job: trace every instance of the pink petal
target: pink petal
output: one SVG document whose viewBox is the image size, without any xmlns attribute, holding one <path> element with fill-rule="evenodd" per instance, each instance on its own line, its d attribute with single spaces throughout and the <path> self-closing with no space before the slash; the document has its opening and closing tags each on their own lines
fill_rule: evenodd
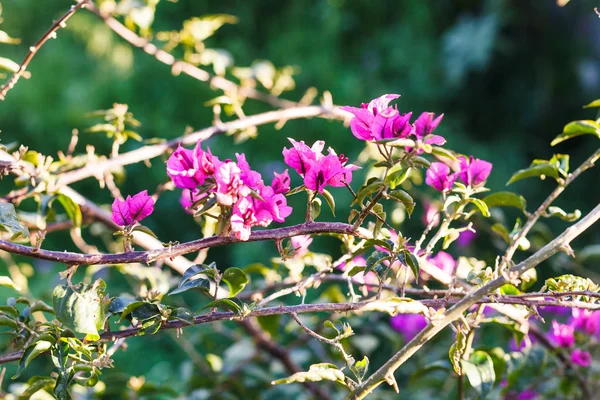
<svg viewBox="0 0 600 400">
<path fill-rule="evenodd" d="M 154 210 L 154 200 L 148 195 L 146 189 L 132 197 L 127 199 L 126 202 L 130 212 L 132 221 L 138 222 L 142 220 L 151 214 Z"/>
</svg>

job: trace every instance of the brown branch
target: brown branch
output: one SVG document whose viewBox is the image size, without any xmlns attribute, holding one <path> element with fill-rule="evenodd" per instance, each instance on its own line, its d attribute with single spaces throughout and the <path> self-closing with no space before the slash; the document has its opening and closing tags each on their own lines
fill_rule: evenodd
<svg viewBox="0 0 600 400">
<path fill-rule="evenodd" d="M 208 83 L 212 87 L 222 90 L 229 93 L 235 93 L 241 96 L 251 98 L 271 105 L 280 108 L 297 107 L 300 103 L 282 99 L 276 96 L 259 91 L 252 87 L 241 86 L 223 77 L 213 75 L 193 65 L 177 59 L 171 54 L 162 50 L 126 27 L 110 15 L 102 12 L 93 3 L 87 9 L 103 20 L 108 27 L 119 36 L 133 46 L 142 50 L 164 64 L 172 67 L 174 73 L 183 73 L 197 80 Z"/>
<path fill-rule="evenodd" d="M 39 259 L 63 263 L 70 265 L 83 265 L 137 263 L 146 263 L 179 256 L 204 249 L 243 242 L 233 237 L 213 236 L 164 248 L 145 251 L 138 251 L 110 254 L 88 254 L 45 250 L 0 240 L 0 249 L 12 253 Z M 279 240 L 305 234 L 345 234 L 360 237 L 365 236 L 358 231 L 354 231 L 350 225 L 344 223 L 328 222 L 313 222 L 311 223 L 253 232 L 247 242 Z"/>
<path fill-rule="evenodd" d="M 51 27 L 34 46 L 30 47 L 28 53 L 21 64 L 19 68 L 11 77 L 0 89 L 0 100 L 4 100 L 8 91 L 12 89 L 25 72 L 29 64 L 41 47 L 51 38 L 55 37 L 57 30 L 66 26 L 66 21 L 72 17 L 79 9 L 84 8 L 88 5 L 88 0 L 81 0 L 77 4 L 72 6 L 67 13 L 62 16 L 59 20 L 55 21 Z"/>
<path fill-rule="evenodd" d="M 148 160 L 163 155 L 180 144 L 185 145 L 195 145 L 198 141 L 208 139 L 215 135 L 230 131 L 286 120 L 316 117 L 324 117 L 341 119 L 345 117 L 342 111 L 336 108 L 329 108 L 321 106 L 303 106 L 262 113 L 199 130 L 190 134 L 159 144 L 145 146 L 137 149 L 97 163 L 90 163 L 84 167 L 59 174 L 57 186 L 65 186 L 92 176 L 102 177 L 104 173 L 118 167 Z"/>
</svg>

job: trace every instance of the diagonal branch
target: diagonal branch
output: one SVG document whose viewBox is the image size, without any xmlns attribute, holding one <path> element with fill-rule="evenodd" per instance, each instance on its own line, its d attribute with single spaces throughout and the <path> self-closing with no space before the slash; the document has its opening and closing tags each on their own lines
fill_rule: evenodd
<svg viewBox="0 0 600 400">
<path fill-rule="evenodd" d="M 34 46 L 31 46 L 28 53 L 19 67 L 19 68 L 11 77 L 0 89 L 0 100 L 4 100 L 8 91 L 12 89 L 24 74 L 29 64 L 41 47 L 51 38 L 56 37 L 56 31 L 61 28 L 64 28 L 66 21 L 72 17 L 79 9 L 84 8 L 89 5 L 88 0 L 78 0 L 78 4 L 72 6 L 67 13 L 62 16 L 59 20 L 55 21 L 51 27 Z"/>
</svg>

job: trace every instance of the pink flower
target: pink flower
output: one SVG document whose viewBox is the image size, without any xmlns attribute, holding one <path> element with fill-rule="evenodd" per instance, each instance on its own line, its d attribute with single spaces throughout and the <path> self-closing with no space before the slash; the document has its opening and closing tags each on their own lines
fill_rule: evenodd
<svg viewBox="0 0 600 400">
<path fill-rule="evenodd" d="M 391 317 L 390 322 L 392 328 L 402 334 L 405 342 L 409 342 L 411 340 L 427 325 L 427 321 L 425 317 L 421 314 L 401 314 Z"/>
<path fill-rule="evenodd" d="M 444 114 L 440 114 L 436 119 L 435 114 L 430 112 L 423 112 L 417 119 L 413 125 L 416 137 L 420 139 L 432 133 L 436 129 L 443 118 Z"/>
<path fill-rule="evenodd" d="M 275 176 L 272 181 L 271 186 L 276 194 L 287 194 L 290 190 L 290 186 L 291 180 L 288 173 L 287 168 L 283 173 L 279 174 L 275 172 L 274 174 Z"/>
<path fill-rule="evenodd" d="M 588 352 L 582 351 L 579 349 L 574 349 L 571 354 L 571 360 L 573 363 L 583 367 L 589 367 L 591 364 L 591 354 Z"/>
<path fill-rule="evenodd" d="M 204 152 L 201 148 L 199 141 L 193 151 L 184 148 L 179 145 L 178 149 L 170 156 L 167 162 L 167 173 L 174 183 L 176 187 L 192 189 L 202 184 L 207 176 L 213 173 L 214 169 L 214 159 L 210 152 Z"/>
<path fill-rule="evenodd" d="M 215 170 L 214 175 L 216 185 L 215 190 L 217 201 L 219 204 L 227 206 L 232 206 L 236 201 L 238 197 L 238 190 L 243 186 L 243 182 L 241 178 L 242 170 L 237 165 L 237 164 L 231 161 L 220 162 Z M 243 191 L 242 196 L 248 195 L 250 192 L 248 188 L 241 190 Z"/>
<path fill-rule="evenodd" d="M 457 246 L 463 248 L 467 247 L 474 241 L 477 236 L 477 233 L 470 230 L 465 230 L 460 232 L 458 239 L 456 240 Z"/>
<path fill-rule="evenodd" d="M 352 181 L 352 171 L 359 168 L 353 165 L 344 166 L 347 159 L 345 159 L 342 154 L 339 158 L 336 154 L 329 154 L 316 161 L 312 162 L 308 171 L 305 176 L 304 181 L 305 186 L 309 189 L 323 193 L 325 186 L 329 185 L 335 187 L 339 187 L 344 186 L 344 182 L 349 183 Z"/>
<path fill-rule="evenodd" d="M 283 150 L 284 162 L 293 169 L 300 175 L 304 177 L 309 170 L 312 162 L 316 161 L 322 157 L 322 151 L 324 147 L 324 141 L 318 141 L 314 143 L 312 147 L 308 147 L 303 141 L 298 142 L 293 139 L 289 138 L 288 139 L 294 147 L 290 149 L 284 148 Z"/>
<path fill-rule="evenodd" d="M 301 235 L 290 238 L 291 244 L 295 250 L 294 257 L 302 257 L 308 253 L 308 246 L 312 243 L 313 239 L 310 235 Z"/>
<path fill-rule="evenodd" d="M 246 160 L 245 154 L 236 153 L 237 165 L 240 170 L 240 178 L 244 185 L 254 190 L 258 190 L 258 186 L 263 183 L 262 179 L 261 174 L 257 172 L 252 170 Z"/>
<path fill-rule="evenodd" d="M 581 309 L 572 309 L 572 318 L 570 321 L 570 325 L 572 325 L 576 330 L 584 332 L 591 335 L 597 332 L 598 328 L 598 321 L 599 313 L 594 312 L 589 310 Z"/>
<path fill-rule="evenodd" d="M 552 323 L 552 330 L 549 334 L 549 338 L 556 346 L 568 348 L 573 346 L 575 342 L 574 331 L 574 327 L 566 324 L 560 324 L 555 319 Z"/>
<path fill-rule="evenodd" d="M 423 201 L 424 211 L 423 218 L 422 220 L 425 226 L 429 226 L 430 223 L 433 227 L 438 226 L 440 222 L 440 210 L 436 207 L 429 201 Z"/>
<path fill-rule="evenodd" d="M 287 205 L 286 197 L 282 194 L 275 193 L 272 187 L 263 185 L 259 192 L 260 196 L 265 200 L 254 199 L 254 208 L 256 209 L 258 225 L 266 227 L 273 221 L 282 222 L 291 214 L 292 208 Z"/>
<path fill-rule="evenodd" d="M 457 177 L 456 173 L 450 174 L 450 168 L 446 164 L 439 162 L 433 162 L 430 166 L 426 173 L 426 184 L 430 186 L 439 191 L 445 191 L 451 188 L 455 181 Z"/>
<path fill-rule="evenodd" d="M 449 275 L 453 276 L 457 263 L 455 259 L 448 253 L 443 251 L 439 251 L 434 257 L 429 257 L 429 262 L 437 267 Z"/>
<path fill-rule="evenodd" d="M 251 232 L 251 228 L 257 221 L 255 216 L 252 198 L 248 197 L 243 197 L 233 207 L 231 219 L 230 218 L 231 230 L 238 240 L 246 241 L 249 239 Z"/>
<path fill-rule="evenodd" d="M 134 197 L 128 196 L 125 200 L 115 199 L 112 205 L 112 221 L 116 224 L 122 226 L 127 226 L 133 224 L 142 220 L 154 212 L 154 206 L 155 202 L 150 195 L 149 197 L 146 190 L 132 196 Z"/>
<path fill-rule="evenodd" d="M 207 196 L 206 192 L 199 194 L 197 190 L 183 189 L 180 199 L 180 204 L 188 213 L 192 213 L 191 207 L 194 203 L 203 198 Z"/>
<path fill-rule="evenodd" d="M 475 186 L 484 182 L 490 174 L 492 169 L 492 164 L 486 161 L 475 159 L 471 156 L 468 160 L 464 157 L 459 157 L 460 170 L 458 173 L 461 180 L 467 185 Z"/>
</svg>

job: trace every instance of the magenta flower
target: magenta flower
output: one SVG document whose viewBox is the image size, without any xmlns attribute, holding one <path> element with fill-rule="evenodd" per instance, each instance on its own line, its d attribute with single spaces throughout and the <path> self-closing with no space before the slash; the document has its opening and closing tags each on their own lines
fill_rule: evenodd
<svg viewBox="0 0 600 400">
<path fill-rule="evenodd" d="M 574 331 L 574 327 L 566 324 L 560 324 L 555 319 L 552 323 L 552 331 L 548 335 L 549 338 L 556 346 L 568 348 L 573 346 L 575 342 Z"/>
<path fill-rule="evenodd" d="M 253 227 L 257 221 L 254 211 L 253 203 L 251 197 L 243 197 L 233 206 L 232 215 L 230 221 L 231 227 L 231 231 L 238 240 L 247 241 L 250 237 L 252 225 Z"/>
<path fill-rule="evenodd" d="M 440 222 L 440 210 L 432 203 L 426 200 L 423 202 L 424 212 L 422 217 L 422 221 L 425 226 L 429 226 L 430 223 L 433 227 L 438 226 Z"/>
<path fill-rule="evenodd" d="M 429 257 L 429 262 L 437 267 L 452 277 L 454 275 L 454 271 L 457 265 L 456 260 L 448 253 L 444 251 L 440 251 L 433 257 Z"/>
<path fill-rule="evenodd" d="M 206 177 L 214 172 L 214 163 L 213 156 L 208 152 L 204 152 L 201 148 L 200 140 L 192 151 L 184 148 L 179 145 L 178 149 L 170 156 L 167 162 L 167 173 L 174 183 L 176 187 L 182 188 L 193 189 L 203 184 Z"/>
<path fill-rule="evenodd" d="M 569 322 L 576 330 L 584 332 L 590 335 L 592 335 L 596 333 L 598 329 L 598 318 L 600 315 L 600 313 L 594 312 L 589 310 L 581 309 L 572 309 L 572 317 Z"/>
<path fill-rule="evenodd" d="M 274 174 L 275 176 L 272 181 L 271 186 L 276 194 L 285 194 L 289 192 L 290 188 L 291 180 L 288 173 L 287 168 L 283 173 L 279 174 L 275 172 Z"/>
<path fill-rule="evenodd" d="M 457 177 L 456 173 L 450 174 L 450 168 L 446 164 L 439 162 L 433 162 L 430 166 L 426 173 L 426 184 L 430 186 L 439 191 L 445 191 L 450 189 L 454 183 Z"/>
<path fill-rule="evenodd" d="M 309 189 L 323 193 L 325 186 L 329 185 L 335 187 L 339 187 L 344 186 L 344 182 L 349 183 L 352 181 L 352 171 L 359 167 L 352 165 L 345 166 L 347 159 L 342 156 L 338 156 L 333 153 L 323 157 L 320 159 L 311 163 L 310 168 L 306 174 L 304 180 L 305 186 Z"/>
<path fill-rule="evenodd" d="M 417 138 L 420 139 L 432 133 L 436 129 L 443 118 L 444 114 L 440 114 L 436 119 L 435 114 L 430 112 L 423 112 L 417 119 L 413 125 L 414 127 L 414 132 Z"/>
<path fill-rule="evenodd" d="M 264 201 L 258 199 L 254 199 L 254 205 L 257 215 L 257 224 L 266 227 L 273 221 L 282 222 L 291 214 L 292 208 L 287 205 L 286 197 L 282 194 L 275 193 L 272 187 L 263 185 L 258 192 Z"/>
<path fill-rule="evenodd" d="M 318 141 L 314 143 L 312 147 L 307 146 L 303 141 L 298 142 L 293 139 L 289 138 L 288 139 L 294 147 L 290 149 L 284 148 L 283 150 L 284 162 L 296 171 L 300 176 L 304 177 L 311 167 L 311 163 L 323 157 L 322 152 L 324 145 L 324 141 Z"/>
<path fill-rule="evenodd" d="M 245 154 L 236 153 L 237 165 L 240 170 L 240 178 L 243 184 L 250 188 L 250 189 L 257 190 L 259 184 L 262 184 L 262 179 L 261 174 L 257 172 L 252 170 L 246 160 Z"/>
<path fill-rule="evenodd" d="M 308 246 L 312 243 L 313 239 L 310 235 L 301 235 L 290 238 L 291 244 L 295 250 L 294 257 L 302 257 L 308 253 Z"/>
<path fill-rule="evenodd" d="M 238 165 L 230 160 L 219 164 L 215 170 L 214 175 L 216 185 L 215 190 L 217 201 L 220 205 L 231 206 L 236 202 L 239 194 L 245 196 L 250 194 L 249 188 L 244 186 L 241 177 L 242 172 Z M 242 193 L 238 193 L 238 189 L 242 189 Z"/>
<path fill-rule="evenodd" d="M 548 315 L 557 316 L 566 315 L 571 313 L 571 309 L 569 307 L 561 306 L 545 306 L 540 308 L 540 310 L 544 316 Z M 549 300 L 554 300 L 551 298 L 546 298 Z"/>
<path fill-rule="evenodd" d="M 111 218 L 114 223 L 120 226 L 128 226 L 140 221 L 150 215 L 154 210 L 154 206 L 155 202 L 150 195 L 149 197 L 146 190 L 132 196 L 134 197 L 128 196 L 125 200 L 115 199 L 112 205 L 112 216 Z"/>
<path fill-rule="evenodd" d="M 181 194 L 180 201 L 181 206 L 189 213 L 192 213 L 191 207 L 194 203 L 203 198 L 207 196 L 207 192 L 200 193 L 196 190 L 187 189 L 183 189 Z"/>
<path fill-rule="evenodd" d="M 591 364 L 591 354 L 588 352 L 583 351 L 579 349 L 574 349 L 571 354 L 571 360 L 573 363 L 583 367 L 589 367 Z"/>
<path fill-rule="evenodd" d="M 458 239 L 456 241 L 457 246 L 461 248 L 465 248 L 469 246 L 476 238 L 477 237 L 477 233 L 471 230 L 465 230 L 460 232 Z"/>
<path fill-rule="evenodd" d="M 402 334 L 405 342 L 408 342 L 414 338 L 421 330 L 427 326 L 427 321 L 425 317 L 421 314 L 401 314 L 391 317 L 390 322 L 392 328 L 398 332 Z"/>
<path fill-rule="evenodd" d="M 460 170 L 458 173 L 461 180 L 467 185 L 475 186 L 484 182 L 490 174 L 492 169 L 492 164 L 486 161 L 475 159 L 471 156 L 468 160 L 464 157 L 459 157 Z"/>
</svg>

